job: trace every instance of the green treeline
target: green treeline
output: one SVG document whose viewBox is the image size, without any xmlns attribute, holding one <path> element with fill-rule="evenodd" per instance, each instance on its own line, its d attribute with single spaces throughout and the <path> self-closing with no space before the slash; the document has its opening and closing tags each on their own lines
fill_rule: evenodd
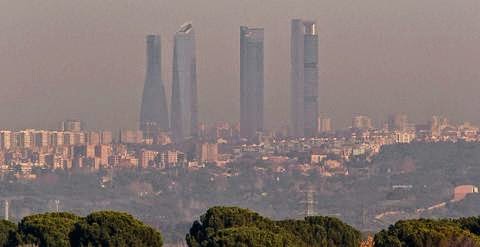
<svg viewBox="0 0 480 247">
<path fill-rule="evenodd" d="M 340 246 L 345 247 L 372 246 L 361 244 L 361 236 L 359 231 L 335 218 L 318 216 L 312 217 L 307 217 L 303 220 L 285 220 L 277 221 L 269 219 L 249 210 L 233 207 L 213 207 L 201 216 L 199 221 L 195 221 L 186 237 L 188 247 L 254 247 L 258 246 L 279 247 L 291 246 L 308 247 L 320 246 L 333 247 Z M 480 247 L 480 217 L 467 217 L 469 218 L 435 220 L 429 219 L 407 220 L 401 221 L 374 235 L 374 247 Z"/>
<path fill-rule="evenodd" d="M 467 217 L 469 218 L 435 220 L 429 219 L 407 220 L 397 222 L 386 230 L 383 230 L 375 235 L 374 241 L 376 247 L 462 247 L 480 247 L 480 217 Z"/>
<path fill-rule="evenodd" d="M 361 242 L 361 235 L 359 231 L 335 218 L 319 216 L 307 217 L 302 220 L 273 220 L 262 216 L 252 211 L 236 207 L 213 207 L 200 217 L 200 221 L 195 221 L 186 237 L 188 247 L 255 247 L 259 246 L 272 247 L 313 247 L 317 246 L 336 247 L 348 247 L 371 246 Z M 66 247 L 119 247 L 123 246 L 148 247 L 162 246 L 163 242 L 161 234 L 128 214 L 119 212 L 107 211 L 101 211 L 82 217 L 69 213 L 48 213 L 29 216 L 24 218 L 17 224 L 7 221 L 0 221 L 0 247 L 11 246 Z M 480 247 L 480 216 L 456 219 L 424 219 L 399 221 L 387 229 L 381 231 L 374 236 L 374 247 Z"/>
<path fill-rule="evenodd" d="M 0 246 L 7 246 L 9 236 L 11 235 L 9 234 L 14 234 L 17 230 L 17 226 L 13 223 L 9 221 L 4 220 L 0 220 Z"/>
<path fill-rule="evenodd" d="M 255 246 L 278 247 L 293 246 L 329 246 L 358 247 L 360 243 L 360 232 L 348 225 L 335 218 L 317 216 L 315 217 L 308 217 L 303 220 L 290 220 L 276 221 L 263 217 L 256 213 L 249 210 L 235 207 L 215 207 L 208 210 L 205 214 L 201 216 L 200 221 L 195 221 L 186 237 L 187 244 L 191 247 L 213 247 L 220 246 L 224 247 L 237 246 L 253 247 Z"/>
<path fill-rule="evenodd" d="M 25 246 L 56 247 L 105 246 L 118 246 L 151 247 L 162 246 L 162 237 L 159 232 L 141 222 L 130 215 L 125 213 L 109 211 L 94 212 L 86 217 L 80 217 L 70 213 L 48 213 L 29 216 L 25 217 L 16 225 L 7 221 L 0 221 L 0 246 Z"/>
</svg>

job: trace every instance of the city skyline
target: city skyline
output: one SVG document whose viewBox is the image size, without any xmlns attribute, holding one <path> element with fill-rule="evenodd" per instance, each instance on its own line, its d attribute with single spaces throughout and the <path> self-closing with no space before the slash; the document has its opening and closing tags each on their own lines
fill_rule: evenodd
<svg viewBox="0 0 480 247">
<path fill-rule="evenodd" d="M 260 0 L 163 0 L 67 1 L 63 0 L 17 1 L 0 0 L 0 212 L 0 246 L 40 246 L 109 244 L 122 246 L 199 247 L 205 245 L 226 246 L 305 246 L 328 245 L 345 247 L 436 246 L 480 246 L 480 182 L 480 0 L 408 0 L 396 1 L 374 0 Z"/>
<path fill-rule="evenodd" d="M 110 5 L 99 3 L 76 3 L 48 0 L 39 5 L 20 3 L 3 4 L 1 17 L 3 34 L 0 41 L 2 83 L 6 89 L 0 95 L 0 114 L 0 125 L 7 127 L 51 127 L 64 118 L 83 119 L 95 128 L 132 128 L 138 125 L 139 103 L 145 75 L 144 56 L 144 36 L 148 33 L 161 33 L 166 47 L 173 47 L 170 36 L 184 20 L 192 20 L 198 32 L 198 51 L 199 109 L 202 122 L 238 121 L 239 112 L 238 75 L 238 25 L 261 26 L 265 28 L 265 123 L 268 128 L 283 126 L 288 123 L 289 86 L 289 41 L 288 22 L 293 18 L 305 18 L 317 21 L 320 39 L 320 77 L 322 82 L 319 92 L 320 112 L 331 117 L 334 126 L 345 125 L 353 114 L 367 115 L 377 120 L 393 112 L 406 112 L 414 121 L 423 122 L 431 115 L 442 114 L 450 118 L 479 122 L 478 107 L 480 100 L 474 93 L 479 90 L 479 77 L 478 16 L 475 11 L 476 2 L 466 1 L 460 3 L 407 1 L 389 4 L 371 0 L 354 4 L 307 1 L 302 4 L 285 2 L 273 2 L 278 6 L 267 15 L 260 14 L 270 5 L 258 6 L 252 2 L 232 3 L 215 2 L 208 9 L 191 1 L 168 4 L 152 3 L 137 4 L 120 1 Z M 166 91 L 170 93 L 172 49 L 167 48 L 162 56 Z M 216 15 L 206 15 L 213 7 Z"/>
</svg>

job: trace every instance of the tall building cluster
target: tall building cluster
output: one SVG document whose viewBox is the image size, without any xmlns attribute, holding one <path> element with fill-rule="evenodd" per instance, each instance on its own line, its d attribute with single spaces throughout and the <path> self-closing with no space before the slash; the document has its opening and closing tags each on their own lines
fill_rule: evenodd
<svg viewBox="0 0 480 247">
<path fill-rule="evenodd" d="M 195 33 L 192 23 L 185 23 L 174 35 L 171 107 L 170 116 L 168 110 L 161 72 L 161 46 L 160 35 L 147 35 L 147 69 L 141 108 L 140 121 L 140 129 L 146 139 L 155 139 L 162 133 L 169 133 L 173 141 L 178 142 L 198 136 L 198 108 L 196 62 Z M 329 130 L 329 122 L 324 123 L 325 128 L 319 128 L 318 117 L 318 36 L 315 22 L 293 19 L 291 28 L 291 116 L 290 137 L 312 137 L 317 135 L 320 130 Z M 259 134 L 264 131 L 264 29 L 242 26 L 240 30 L 240 137 L 251 141 L 258 139 Z"/>
<path fill-rule="evenodd" d="M 197 131 L 198 121 L 198 113 L 197 90 L 195 35 L 192 23 L 186 23 L 180 27 L 174 36 L 172 92 L 171 97 L 171 115 L 169 115 L 166 95 L 161 72 L 161 39 L 159 35 L 148 35 L 146 39 L 147 47 L 147 61 L 146 76 L 142 99 L 140 118 L 140 129 L 143 133 L 143 138 L 153 140 L 152 142 L 156 142 L 163 137 L 163 133 L 171 132 L 174 139 L 179 141 L 185 138 L 195 136 Z M 124 137 L 130 140 L 129 133 L 125 133 Z"/>
</svg>

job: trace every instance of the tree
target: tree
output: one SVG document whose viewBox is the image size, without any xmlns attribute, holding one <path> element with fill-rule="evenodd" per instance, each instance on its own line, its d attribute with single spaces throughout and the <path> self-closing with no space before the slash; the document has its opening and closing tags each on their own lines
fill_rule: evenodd
<svg viewBox="0 0 480 247">
<path fill-rule="evenodd" d="M 400 221 L 389 227 L 388 230 L 383 230 L 375 235 L 374 241 L 376 247 L 402 247 L 404 246 L 415 247 L 480 247 L 480 238 L 467 230 L 462 229 L 461 225 L 453 220 L 438 220 L 420 219 L 418 220 L 412 220 Z"/>
<path fill-rule="evenodd" d="M 454 220 L 452 221 L 458 224 L 463 229 L 467 230 L 476 235 L 480 235 L 480 217 L 465 217 L 467 218 L 462 218 Z"/>
<path fill-rule="evenodd" d="M 361 235 L 359 231 L 336 218 L 320 216 L 313 216 L 311 217 L 306 217 L 305 220 L 293 220 L 279 221 L 278 224 L 294 235 L 299 237 L 308 246 L 333 246 L 352 247 L 356 247 L 360 245 Z"/>
<path fill-rule="evenodd" d="M 9 236 L 13 234 L 17 231 L 17 225 L 9 221 L 4 220 L 0 220 L 0 247 L 8 246 L 7 244 Z"/>
<path fill-rule="evenodd" d="M 280 247 L 293 246 L 297 247 L 318 246 L 341 247 L 359 246 L 360 242 L 360 233 L 352 227 L 345 224 L 338 219 L 327 217 L 308 217 L 303 220 L 292 220 L 276 221 L 263 217 L 252 211 L 235 207 L 212 207 L 205 214 L 201 216 L 200 221 L 195 221 L 186 237 L 187 245 L 191 247 L 202 247 L 221 246 L 225 247 L 234 246 L 244 246 L 248 247 L 261 246 Z"/>
<path fill-rule="evenodd" d="M 70 235 L 70 240 L 71 246 L 77 247 L 84 246 L 96 246 L 100 247 L 115 246 L 146 247 L 157 247 L 162 246 L 163 242 L 161 234 L 150 226 L 148 226 L 127 213 L 108 211 L 94 212 L 77 223 L 76 223 L 73 230 Z"/>
<path fill-rule="evenodd" d="M 298 246 L 302 245 L 290 236 L 265 230 L 261 230 L 255 227 L 239 227 L 235 228 L 229 228 L 221 230 L 213 236 L 212 241 L 206 246 L 218 246 L 253 247 L 260 246 L 267 247 L 294 246 Z"/>
<path fill-rule="evenodd" d="M 69 241 L 69 235 L 73 228 L 80 218 L 74 214 L 68 213 L 47 213 L 43 214 L 33 215 L 24 218 L 19 222 L 17 234 L 10 234 L 9 243 L 26 244 L 33 244 L 42 247 L 54 246 L 57 247 L 66 247 L 70 246 Z"/>
</svg>

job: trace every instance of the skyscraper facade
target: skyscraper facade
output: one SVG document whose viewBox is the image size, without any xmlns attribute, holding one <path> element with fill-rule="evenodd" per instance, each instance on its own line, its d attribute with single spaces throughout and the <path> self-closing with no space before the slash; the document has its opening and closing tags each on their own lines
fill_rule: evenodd
<svg viewBox="0 0 480 247">
<path fill-rule="evenodd" d="M 263 124 L 264 118 L 263 114 L 264 110 L 264 30 L 261 28 L 251 28 L 243 26 L 240 29 L 240 136 L 251 140 L 257 133 L 263 131 Z"/>
<path fill-rule="evenodd" d="M 174 36 L 173 73 L 172 94 L 171 105 L 172 109 L 171 118 L 171 125 L 172 135 L 175 141 L 179 141 L 185 138 L 197 136 L 198 114 L 197 89 L 195 43 L 195 36 L 193 27 L 191 23 L 185 23 Z"/>
<path fill-rule="evenodd" d="M 147 47 L 146 51 L 147 59 L 146 77 L 144 87 L 142 99 L 140 119 L 140 128 L 144 133 L 145 137 L 151 138 L 160 131 L 168 131 L 169 127 L 169 120 L 166 96 L 164 87 L 161 76 L 161 43 L 160 36 L 156 35 L 148 35 L 146 38 Z"/>
<path fill-rule="evenodd" d="M 298 19 L 293 19 L 291 25 L 291 115 L 291 135 L 295 137 L 314 137 L 317 131 L 318 107 L 318 36 L 315 23 L 311 21 L 305 21 Z"/>
</svg>

